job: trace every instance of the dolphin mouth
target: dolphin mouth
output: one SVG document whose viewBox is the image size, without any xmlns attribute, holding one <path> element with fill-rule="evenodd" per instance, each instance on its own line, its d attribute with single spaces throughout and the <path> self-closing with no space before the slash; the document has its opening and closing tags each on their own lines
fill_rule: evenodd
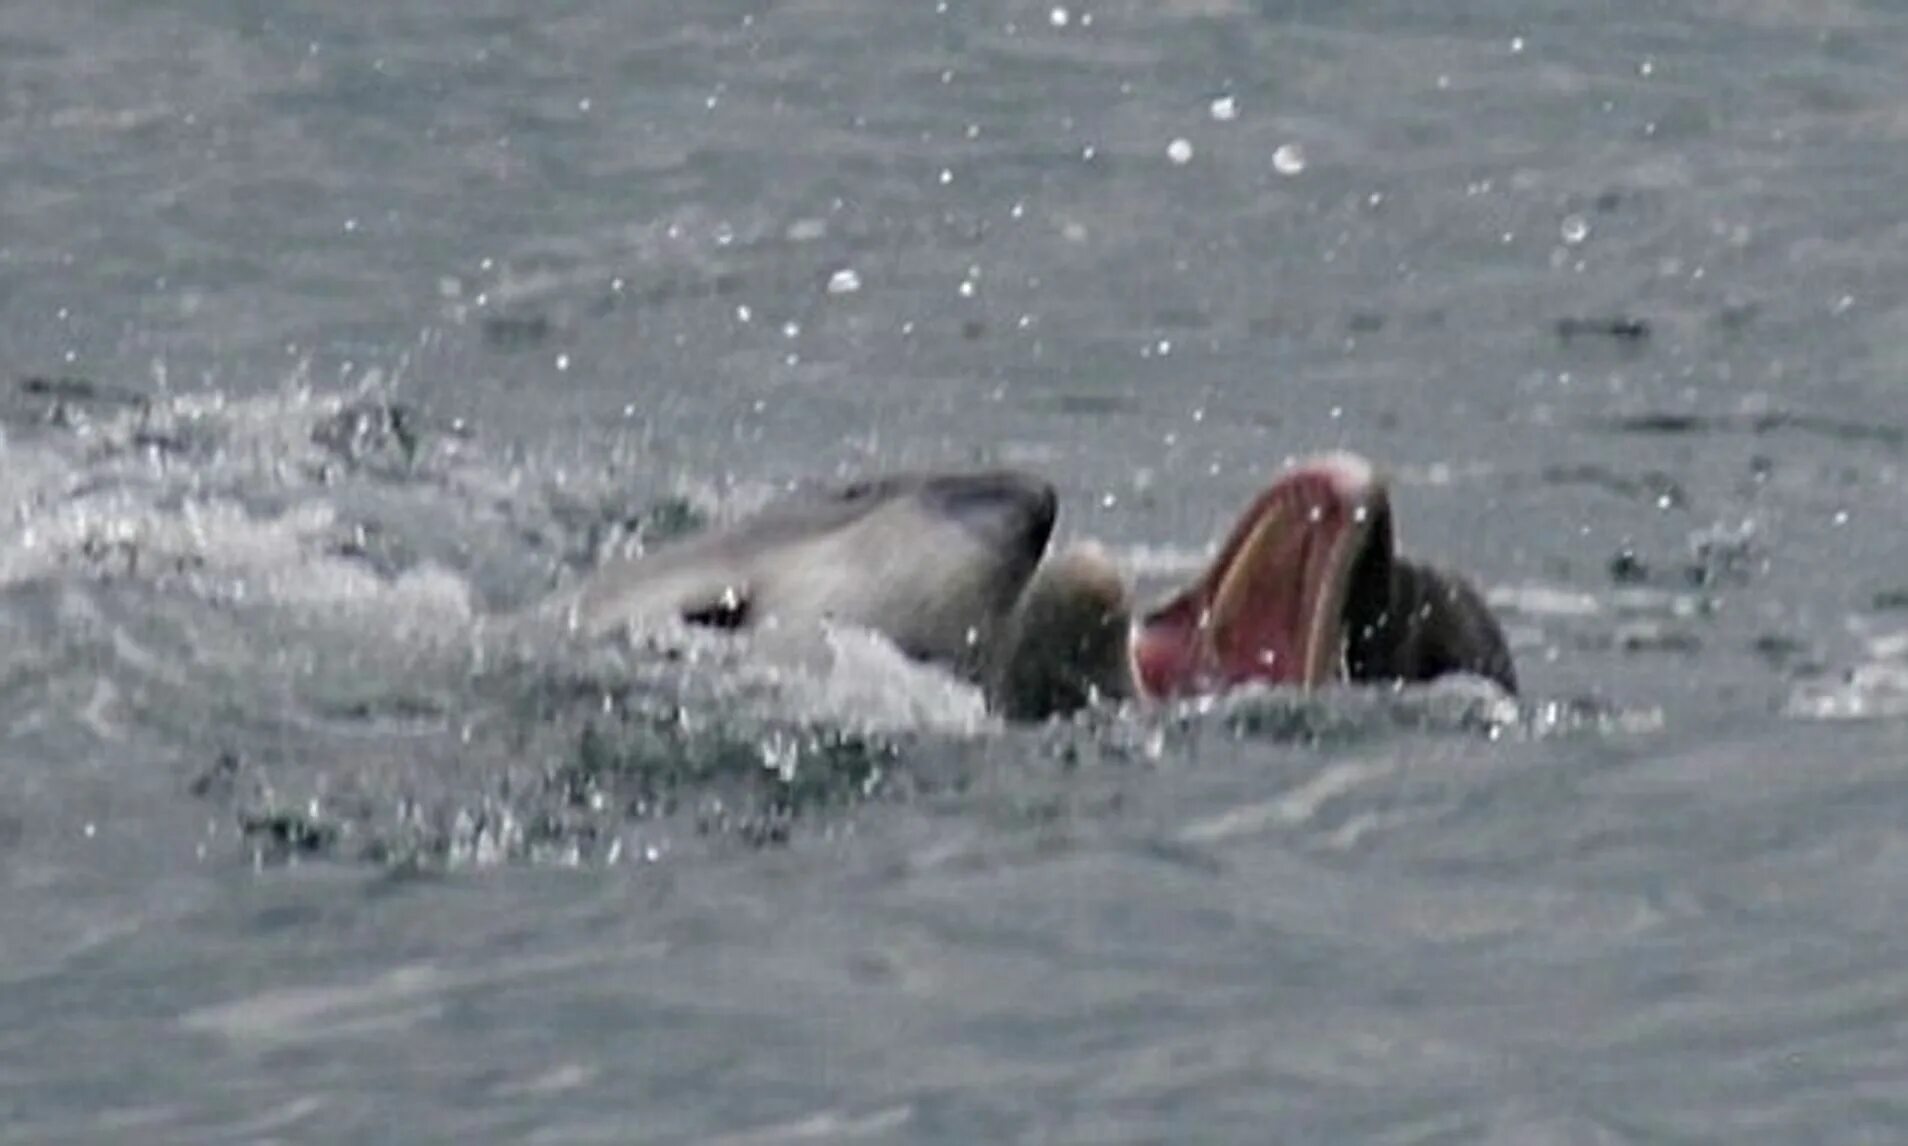
<svg viewBox="0 0 1908 1146">
<path fill-rule="evenodd" d="M 1137 622 L 1128 645 L 1133 679 L 1141 695 L 1159 699 L 1217 692 L 1251 682 L 1314 688 L 1345 676 L 1345 619 L 1356 567 L 1387 507 L 1384 485 L 1369 462 L 1352 454 L 1333 454 L 1301 461 L 1266 489 L 1238 520 L 1220 551 L 1194 584 Z"/>
</svg>

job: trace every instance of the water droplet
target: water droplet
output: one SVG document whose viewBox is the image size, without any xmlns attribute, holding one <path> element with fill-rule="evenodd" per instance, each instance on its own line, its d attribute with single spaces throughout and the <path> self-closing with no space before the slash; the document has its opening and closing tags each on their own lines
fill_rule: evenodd
<svg viewBox="0 0 1908 1146">
<path fill-rule="evenodd" d="M 560 372 L 566 372 L 570 368 L 571 362 L 570 356 L 566 353 L 562 354 L 558 354 L 555 359 L 555 368 Z"/>
<path fill-rule="evenodd" d="M 1176 165 L 1183 165 L 1192 159 L 1194 152 L 1193 146 L 1189 140 L 1182 137 L 1173 139 L 1167 147 L 1167 154 L 1170 161 Z"/>
<path fill-rule="evenodd" d="M 964 280 L 959 284 L 958 293 L 964 298 L 973 298 L 976 292 L 976 285 L 971 279 L 969 280 Z"/>
<path fill-rule="evenodd" d="M 1296 143 L 1285 143 L 1275 150 L 1273 157 L 1274 168 L 1281 174 L 1289 176 L 1297 175 L 1305 170 L 1307 161 L 1302 147 Z"/>
<path fill-rule="evenodd" d="M 801 328 L 798 322 L 792 321 L 786 321 L 782 328 L 782 334 L 787 339 L 793 339 L 798 337 L 801 332 Z"/>
<path fill-rule="evenodd" d="M 1023 218 L 1025 210 L 1024 204 L 1017 201 L 1011 207 L 1009 213 L 1010 217 L 1017 220 Z"/>
<path fill-rule="evenodd" d="M 1313 506 L 1309 508 L 1307 516 L 1309 522 L 1316 524 L 1323 520 L 1323 509 L 1318 506 Z"/>
<path fill-rule="evenodd" d="M 592 100 L 588 97 L 584 97 L 578 100 L 578 110 L 582 113 L 587 113 L 591 111 L 592 107 Z"/>
<path fill-rule="evenodd" d="M 1095 158 L 1097 151 L 1093 145 L 1087 145 L 1082 148 L 1081 156 L 1084 161 L 1091 161 Z"/>
<path fill-rule="evenodd" d="M 752 320 L 752 311 L 750 307 L 746 305 L 737 305 L 735 312 L 736 319 L 740 322 L 747 323 Z"/>
<path fill-rule="evenodd" d="M 1070 12 L 1064 7 L 1055 6 L 1049 13 L 1049 20 L 1051 25 L 1056 28 L 1066 28 L 1070 22 Z"/>
<path fill-rule="evenodd" d="M 1451 77 L 1447 74 L 1441 74 L 1436 77 L 1434 82 L 1437 89 L 1441 91 L 1449 90 L 1451 83 Z"/>
<path fill-rule="evenodd" d="M 1155 349 L 1157 354 L 1161 356 L 1168 356 L 1172 351 L 1172 344 L 1170 340 L 1166 339 L 1160 339 L 1157 343 Z"/>
<path fill-rule="evenodd" d="M 1212 120 L 1223 122 L 1227 122 L 1237 119 L 1238 109 L 1235 98 L 1230 95 L 1213 98 L 1209 106 L 1209 110 Z"/>
<path fill-rule="evenodd" d="M 827 284 L 827 291 L 831 294 L 851 294 L 860 290 L 861 281 L 857 272 L 851 268 L 843 268 L 834 272 L 830 277 Z"/>
<path fill-rule="evenodd" d="M 1526 43 L 1524 38 L 1520 36 L 1515 36 L 1510 42 L 1510 51 L 1514 54 L 1521 54 L 1525 49 Z"/>
<path fill-rule="evenodd" d="M 952 170 L 943 168 L 940 172 L 938 178 L 939 183 L 943 185 L 948 185 L 952 183 L 954 176 Z"/>
<path fill-rule="evenodd" d="M 1589 236 L 1591 228 L 1587 220 L 1582 215 L 1570 214 L 1563 219 L 1560 226 L 1560 234 L 1564 243 L 1571 246 L 1581 244 Z"/>
<path fill-rule="evenodd" d="M 1654 59 L 1646 58 L 1638 64 L 1638 74 L 1643 77 L 1649 77 L 1653 75 L 1655 68 Z"/>
</svg>

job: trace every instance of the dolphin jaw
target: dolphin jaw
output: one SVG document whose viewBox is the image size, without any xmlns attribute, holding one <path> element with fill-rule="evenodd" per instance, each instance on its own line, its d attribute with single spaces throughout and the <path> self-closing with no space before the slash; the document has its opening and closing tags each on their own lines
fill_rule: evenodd
<svg viewBox="0 0 1908 1146">
<path fill-rule="evenodd" d="M 1355 455 L 1335 452 L 1297 462 L 1248 508 L 1199 582 L 1133 624 L 1129 637 L 1128 666 L 1137 694 L 1154 699 L 1213 692 L 1254 681 L 1309 689 L 1342 678 L 1345 672 L 1345 614 L 1353 566 L 1371 539 L 1376 522 L 1388 511 L 1384 484 L 1369 462 Z"/>
</svg>

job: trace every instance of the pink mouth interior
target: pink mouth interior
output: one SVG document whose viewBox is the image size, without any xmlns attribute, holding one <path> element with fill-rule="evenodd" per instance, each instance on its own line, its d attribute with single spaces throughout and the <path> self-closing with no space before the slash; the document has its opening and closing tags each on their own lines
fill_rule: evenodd
<svg viewBox="0 0 1908 1146">
<path fill-rule="evenodd" d="M 1139 691 L 1154 698 L 1216 693 L 1252 681 L 1313 687 L 1336 676 L 1340 663 L 1340 623 L 1351 562 L 1367 530 L 1375 482 L 1366 466 L 1353 460 L 1333 458 L 1298 466 L 1267 489 L 1238 521 L 1216 558 L 1192 585 L 1138 622 L 1130 648 Z"/>
</svg>

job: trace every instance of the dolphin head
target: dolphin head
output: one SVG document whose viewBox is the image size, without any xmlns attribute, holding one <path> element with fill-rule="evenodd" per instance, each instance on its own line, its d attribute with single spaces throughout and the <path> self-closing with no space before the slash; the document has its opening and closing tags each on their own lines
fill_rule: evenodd
<svg viewBox="0 0 1908 1146">
<path fill-rule="evenodd" d="M 1004 623 L 1045 551 L 1057 511 L 1054 490 L 1044 480 L 1011 470 L 964 473 L 904 473 L 797 494 L 741 522 L 598 571 L 575 598 L 569 613 L 575 627 L 594 634 L 635 623 L 671 620 L 735 630 L 831 621 L 877 630 L 909 656 L 942 664 L 967 677 L 978 678 Z"/>
<path fill-rule="evenodd" d="M 1052 487 L 1040 479 L 1009 471 L 888 476 L 833 491 L 808 508 L 791 506 L 797 537 L 765 542 L 754 550 L 751 606 L 762 615 L 787 618 L 822 617 L 879 631 L 909 656 L 946 665 L 969 678 L 981 672 L 1008 616 L 1040 561 L 1055 522 L 1056 501 Z"/>
</svg>

